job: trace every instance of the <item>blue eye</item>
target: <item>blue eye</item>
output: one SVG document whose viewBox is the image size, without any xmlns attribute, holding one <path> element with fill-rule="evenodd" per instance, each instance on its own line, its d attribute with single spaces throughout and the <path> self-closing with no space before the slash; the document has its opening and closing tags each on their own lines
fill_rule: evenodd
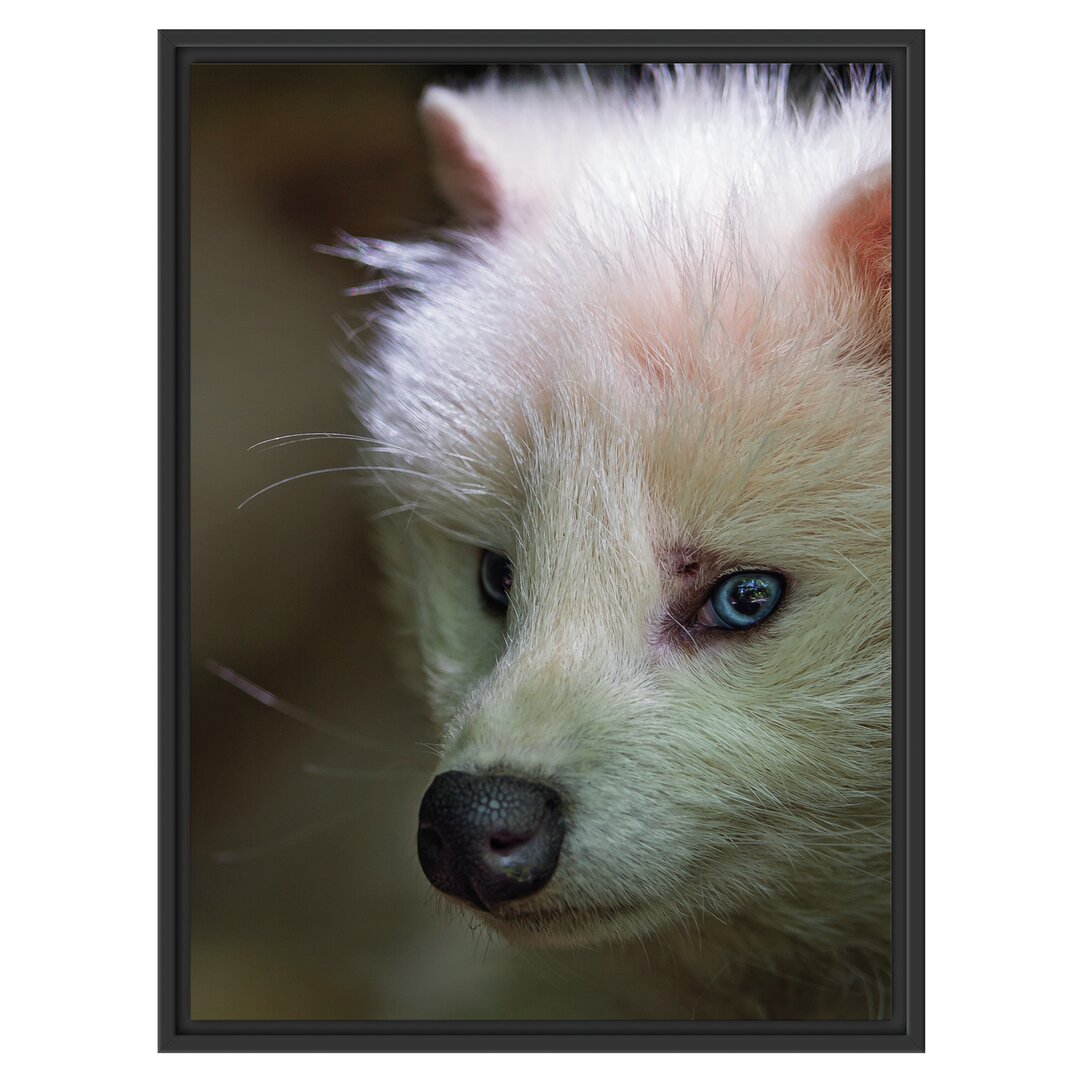
<svg viewBox="0 0 1080 1080">
<path fill-rule="evenodd" d="M 479 580 L 482 597 L 489 608 L 496 613 L 501 614 L 505 613 L 509 604 L 509 597 L 513 579 L 513 569 L 509 557 L 486 549 L 482 554 L 480 563 Z"/>
<path fill-rule="evenodd" d="M 746 630 L 760 623 L 771 615 L 776 608 L 783 594 L 784 580 L 781 575 L 767 571 L 746 571 L 728 575 L 717 584 L 698 614 L 697 621 L 701 624 L 729 630 Z"/>
</svg>

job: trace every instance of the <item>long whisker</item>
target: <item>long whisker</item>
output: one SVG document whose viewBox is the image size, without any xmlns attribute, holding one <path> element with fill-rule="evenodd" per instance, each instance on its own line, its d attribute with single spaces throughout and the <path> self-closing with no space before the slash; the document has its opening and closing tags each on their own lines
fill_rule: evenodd
<svg viewBox="0 0 1080 1080">
<path fill-rule="evenodd" d="M 342 466 L 314 470 L 288 477 L 270 484 L 257 491 L 246 498 L 237 506 L 237 510 L 241 510 L 249 503 L 260 496 L 276 488 L 295 481 L 314 476 L 334 473 L 370 471 L 363 466 Z"/>
<path fill-rule="evenodd" d="M 414 455 L 415 451 L 400 447 L 369 436 L 332 432 L 302 432 L 287 434 L 262 440 L 253 444 L 247 448 L 247 452 L 258 451 L 310 441 L 325 440 L 335 440 L 364 443 L 368 444 L 363 451 L 364 455 L 389 454 L 405 457 Z M 481 466 L 485 463 L 475 456 L 449 450 L 440 457 L 440 463 L 449 460 L 457 461 L 468 465 Z M 426 475 L 418 472 L 418 476 Z"/>
<path fill-rule="evenodd" d="M 244 848 L 231 849 L 215 852 L 212 856 L 213 862 L 221 864 L 247 861 L 297 843 L 341 825 L 346 824 L 368 813 L 367 807 L 355 807 L 341 814 L 286 833 L 272 840 Z"/>
<path fill-rule="evenodd" d="M 369 740 L 331 724 L 284 701 L 276 695 L 240 675 L 236 672 L 212 659 L 206 659 L 203 666 L 218 677 L 254 700 L 270 708 L 302 725 L 320 733 L 367 750 L 385 752 L 384 748 Z"/>
<path fill-rule="evenodd" d="M 372 443 L 378 441 L 370 437 L 347 433 L 327 432 L 303 432 L 301 433 L 292 433 L 262 440 L 253 444 L 247 448 L 249 452 L 279 444 L 286 444 L 316 440 L 341 440 Z"/>
<path fill-rule="evenodd" d="M 430 478 L 429 474 L 417 470 L 401 467 L 362 465 L 343 466 L 324 468 L 309 471 L 288 477 L 265 486 L 246 498 L 237 506 L 237 510 L 241 510 L 249 503 L 260 496 L 274 489 L 298 480 L 320 475 L 349 472 L 373 474 L 377 476 L 386 473 L 400 473 L 426 479 Z"/>
</svg>

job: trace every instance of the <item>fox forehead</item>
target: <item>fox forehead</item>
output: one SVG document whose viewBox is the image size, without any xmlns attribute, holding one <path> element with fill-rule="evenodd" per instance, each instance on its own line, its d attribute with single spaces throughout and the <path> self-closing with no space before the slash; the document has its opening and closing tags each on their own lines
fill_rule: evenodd
<svg viewBox="0 0 1080 1080">
<path fill-rule="evenodd" d="M 434 409 L 412 397 L 397 409 L 384 399 L 384 442 L 402 441 L 401 451 L 378 459 L 398 500 L 418 505 L 423 516 L 451 530 L 466 531 L 477 544 L 509 551 L 551 527 L 577 535 L 632 530 L 635 517 L 647 524 L 653 548 L 666 549 L 679 544 L 749 548 L 775 538 L 785 522 L 803 532 L 845 512 L 865 514 L 864 504 L 874 486 L 888 485 L 888 398 L 871 374 L 810 355 L 793 358 L 780 381 L 748 360 L 706 378 L 657 383 L 618 359 L 568 372 L 566 363 L 543 366 L 542 359 L 518 378 L 491 371 L 487 386 L 470 383 L 453 393 L 444 378 Z"/>
<path fill-rule="evenodd" d="M 606 459 L 639 466 L 669 490 L 707 483 L 715 490 L 744 467 L 782 423 L 790 452 L 850 438 L 866 426 L 866 404 L 881 424 L 882 382 L 850 359 L 860 350 L 859 326 L 846 323 L 814 296 L 812 279 L 764 278 L 755 271 L 713 273 L 723 259 L 695 257 L 682 268 L 594 251 L 586 255 L 537 240 L 528 254 L 478 241 L 445 272 L 446 286 L 432 296 L 412 299 L 389 317 L 378 363 L 358 370 L 360 412 L 390 453 L 384 460 L 417 474 L 399 473 L 391 487 L 415 498 L 419 490 L 431 510 L 459 502 L 464 513 L 493 515 L 505 505 L 520 507 L 534 484 L 568 454 L 594 470 Z"/>
</svg>

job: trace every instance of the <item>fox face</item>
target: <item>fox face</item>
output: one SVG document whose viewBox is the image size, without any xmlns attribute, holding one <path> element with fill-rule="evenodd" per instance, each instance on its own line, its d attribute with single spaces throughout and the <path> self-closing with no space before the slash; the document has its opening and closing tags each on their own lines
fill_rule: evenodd
<svg viewBox="0 0 1080 1080">
<path fill-rule="evenodd" d="M 843 101 L 796 114 L 786 100 L 782 73 L 680 71 L 635 90 L 548 83 L 525 87 L 491 83 L 462 95 L 432 89 L 421 106 L 441 187 L 465 226 L 439 239 L 396 244 L 354 241 L 350 253 L 395 285 L 374 357 L 356 362 L 356 406 L 375 443 L 369 461 L 385 499 L 378 522 L 389 591 L 440 734 L 441 762 L 420 810 L 419 858 L 432 885 L 510 939 L 570 946 L 664 934 L 694 920 L 744 928 L 743 941 L 888 951 L 891 661 L 888 92 L 869 83 Z"/>
</svg>

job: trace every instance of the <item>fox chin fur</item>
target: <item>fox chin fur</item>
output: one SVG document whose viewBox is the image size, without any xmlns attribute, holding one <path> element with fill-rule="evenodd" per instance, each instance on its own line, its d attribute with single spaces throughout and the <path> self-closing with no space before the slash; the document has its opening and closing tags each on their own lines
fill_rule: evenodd
<svg viewBox="0 0 1080 1080">
<path fill-rule="evenodd" d="M 569 947 L 644 942 L 674 1016 L 800 1018 L 889 1016 L 891 983 L 890 106 L 888 86 L 871 72 L 855 73 L 850 91 L 793 106 L 784 68 L 733 67 L 656 69 L 637 85 L 554 77 L 532 85 L 493 80 L 463 92 L 431 87 L 420 105 L 439 185 L 462 225 L 433 237 L 400 242 L 347 239 L 341 251 L 368 269 L 363 291 L 385 290 L 373 355 L 353 362 L 355 408 L 373 442 L 365 460 L 383 501 L 377 519 L 389 594 L 415 648 L 405 650 L 440 730 L 441 772 L 497 770 L 546 783 L 561 792 L 568 825 L 556 873 L 540 892 L 478 917 L 512 942 Z M 782 573 L 786 590 L 776 614 L 747 632 L 703 633 L 690 617 L 720 578 L 746 568 Z M 508 555 L 515 577 L 504 617 L 484 609 L 476 580 L 482 550 Z"/>
</svg>

